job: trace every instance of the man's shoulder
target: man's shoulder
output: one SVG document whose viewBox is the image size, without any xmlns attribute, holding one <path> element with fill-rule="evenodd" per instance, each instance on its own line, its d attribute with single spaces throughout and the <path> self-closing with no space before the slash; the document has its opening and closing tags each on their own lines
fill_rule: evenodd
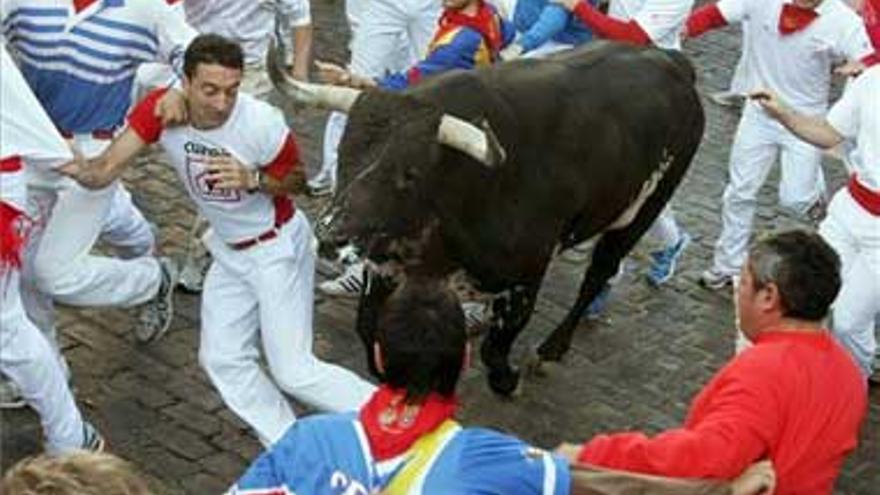
<svg viewBox="0 0 880 495">
<path fill-rule="evenodd" d="M 237 125 L 243 125 L 247 126 L 253 130 L 259 130 L 285 124 L 285 117 L 282 111 L 277 107 L 267 102 L 257 98 L 247 93 L 241 92 L 238 94 L 237 109 L 235 115 L 238 120 Z"/>
</svg>

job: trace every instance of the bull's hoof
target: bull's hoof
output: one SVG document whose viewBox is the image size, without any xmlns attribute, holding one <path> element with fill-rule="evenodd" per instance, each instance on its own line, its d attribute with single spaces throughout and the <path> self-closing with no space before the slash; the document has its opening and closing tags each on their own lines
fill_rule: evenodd
<svg viewBox="0 0 880 495">
<path fill-rule="evenodd" d="M 542 345 L 537 352 L 539 361 L 552 362 L 557 362 L 561 361 L 566 351 L 566 350 L 554 345 Z"/>
<path fill-rule="evenodd" d="M 544 361 L 536 351 L 528 355 L 524 363 L 525 373 L 526 377 L 543 377 L 547 376 L 547 370 Z"/>
<path fill-rule="evenodd" d="M 514 396 L 518 388 L 520 377 L 519 372 L 510 370 L 512 371 L 490 371 L 488 377 L 489 386 L 495 393 L 508 398 Z"/>
</svg>

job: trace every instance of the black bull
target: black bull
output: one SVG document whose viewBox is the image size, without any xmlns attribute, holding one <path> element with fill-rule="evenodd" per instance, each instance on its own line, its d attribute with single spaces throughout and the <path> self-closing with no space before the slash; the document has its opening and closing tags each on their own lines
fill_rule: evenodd
<svg viewBox="0 0 880 495">
<path fill-rule="evenodd" d="M 359 96 L 351 110 L 339 157 L 341 191 L 318 226 L 319 238 L 328 243 L 355 242 L 370 259 L 380 264 L 395 260 L 405 273 L 443 277 L 463 269 L 478 290 L 494 295 L 492 324 L 481 346 L 481 356 L 488 369 L 489 384 L 497 393 L 510 394 L 517 386 L 519 375 L 509 364 L 509 353 L 516 337 L 529 321 L 545 271 L 554 254 L 600 234 L 573 308 L 537 350 L 539 360 L 559 360 L 570 347 L 574 330 L 588 305 L 618 269 L 619 263 L 657 218 L 682 179 L 698 147 L 704 127 L 704 114 L 694 87 L 695 77 L 691 63 L 679 52 L 600 42 L 541 60 L 523 60 L 474 71 L 456 71 L 432 78 L 399 94 L 370 91 Z M 487 126 L 506 153 L 506 161 L 492 168 L 436 140 L 438 124 L 444 113 Z M 359 302 L 357 329 L 370 354 L 378 309 L 393 288 L 387 279 L 373 275 Z"/>
</svg>

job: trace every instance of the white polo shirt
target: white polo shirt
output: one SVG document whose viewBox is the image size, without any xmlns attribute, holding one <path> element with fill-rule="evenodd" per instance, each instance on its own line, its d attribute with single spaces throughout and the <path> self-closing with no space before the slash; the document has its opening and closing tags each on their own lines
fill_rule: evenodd
<svg viewBox="0 0 880 495">
<path fill-rule="evenodd" d="M 277 3 L 293 28 L 311 24 L 310 5 L 309 0 L 184 0 L 187 21 L 197 30 L 202 33 L 215 33 L 236 40 L 241 44 L 245 57 L 245 62 L 249 64 L 260 63 L 267 52 L 269 40 L 275 26 L 275 12 L 273 4 Z"/>
<path fill-rule="evenodd" d="M 875 192 L 880 193 L 880 64 L 869 69 L 851 83 L 842 96 L 830 109 L 826 117 L 829 124 L 843 136 L 855 141 L 860 159 L 853 162 L 853 172 L 857 174 L 860 183 Z"/>
<path fill-rule="evenodd" d="M 815 10 L 820 16 L 802 31 L 783 36 L 778 31 L 779 19 L 785 0 L 720 0 L 717 5 L 723 16 L 729 23 L 742 22 L 744 41 L 750 48 L 746 55 L 751 58 L 743 86 L 746 92 L 766 87 L 780 95 L 782 99 L 799 111 L 813 116 L 824 113 L 828 105 L 832 67 L 835 62 L 859 59 L 873 52 L 863 22 L 855 12 L 839 0 L 823 0 Z"/>
<path fill-rule="evenodd" d="M 610 17 L 624 21 L 634 20 L 645 32 L 654 44 L 660 48 L 680 50 L 681 44 L 680 37 L 695 0 L 611 0 L 608 13 Z"/>
</svg>

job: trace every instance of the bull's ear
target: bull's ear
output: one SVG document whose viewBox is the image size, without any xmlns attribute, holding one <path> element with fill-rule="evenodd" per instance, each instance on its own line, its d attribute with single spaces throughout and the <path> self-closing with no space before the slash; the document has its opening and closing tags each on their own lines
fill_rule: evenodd
<svg viewBox="0 0 880 495">
<path fill-rule="evenodd" d="M 497 136 L 491 127 L 488 119 L 484 118 L 481 122 L 481 126 L 487 137 L 487 155 L 489 159 L 496 167 L 504 164 L 506 160 L 506 152 Z"/>
</svg>

